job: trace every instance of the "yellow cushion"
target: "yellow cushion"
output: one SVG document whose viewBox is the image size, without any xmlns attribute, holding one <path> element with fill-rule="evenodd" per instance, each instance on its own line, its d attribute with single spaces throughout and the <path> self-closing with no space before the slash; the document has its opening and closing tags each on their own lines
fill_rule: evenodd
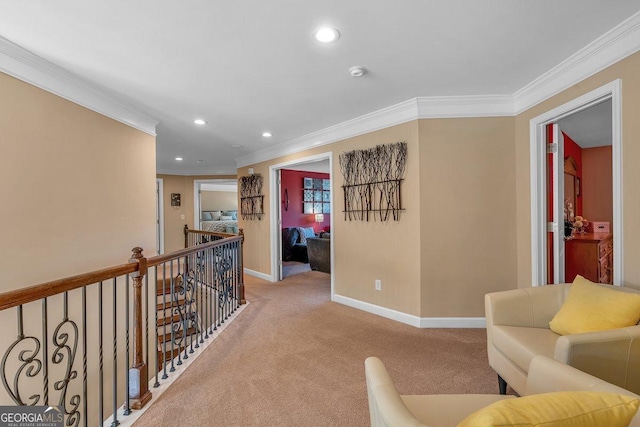
<svg viewBox="0 0 640 427">
<path fill-rule="evenodd" d="M 525 427 L 533 426 L 556 427 L 572 426 L 579 427 L 591 426 L 626 427 L 634 416 L 640 404 L 640 399 L 633 397 L 610 393 L 580 391 L 547 393 L 512 399 L 501 400 L 471 414 L 458 424 L 458 427 L 516 426 Z"/>
<path fill-rule="evenodd" d="M 560 335 L 565 335 L 621 328 L 636 325 L 640 319 L 640 294 L 624 292 L 597 285 L 578 275 L 575 279 L 562 306 L 550 323 L 551 330 Z"/>
</svg>

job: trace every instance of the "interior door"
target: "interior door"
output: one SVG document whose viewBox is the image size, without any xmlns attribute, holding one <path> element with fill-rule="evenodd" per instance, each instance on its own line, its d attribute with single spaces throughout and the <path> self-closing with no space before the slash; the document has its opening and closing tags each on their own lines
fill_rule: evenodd
<svg viewBox="0 0 640 427">
<path fill-rule="evenodd" d="M 547 151 L 548 155 L 547 168 L 548 207 L 547 248 L 547 284 L 563 283 L 565 279 L 564 244 L 564 172 L 564 140 L 557 123 L 547 125 Z"/>
</svg>

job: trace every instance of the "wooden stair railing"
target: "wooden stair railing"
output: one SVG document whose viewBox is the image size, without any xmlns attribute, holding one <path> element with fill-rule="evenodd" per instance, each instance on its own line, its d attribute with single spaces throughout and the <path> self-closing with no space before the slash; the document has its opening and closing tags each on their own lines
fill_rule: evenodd
<svg viewBox="0 0 640 427">
<path fill-rule="evenodd" d="M 100 424 L 108 417 L 112 417 L 112 426 L 118 425 L 118 409 L 123 402 L 124 416 L 144 406 L 151 398 L 149 387 L 150 372 L 155 372 L 154 387 L 187 358 L 244 302 L 242 250 L 243 235 L 201 243 L 172 253 L 146 258 L 140 248 L 134 248 L 128 263 L 0 294 L 0 319 L 7 338 L 15 331 L 16 339 L 0 349 L 2 356 L 0 375 L 6 395 L 0 394 L 0 405 L 12 402 L 16 405 L 57 405 L 64 414 L 65 425 L 84 426 Z M 117 385 L 124 380 L 126 393 Z"/>
</svg>

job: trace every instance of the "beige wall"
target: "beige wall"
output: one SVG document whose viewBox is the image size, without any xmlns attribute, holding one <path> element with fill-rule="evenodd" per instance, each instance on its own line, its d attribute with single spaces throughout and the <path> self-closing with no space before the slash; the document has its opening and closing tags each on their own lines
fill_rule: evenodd
<svg viewBox="0 0 640 427">
<path fill-rule="evenodd" d="M 422 317 L 484 317 L 484 297 L 485 293 L 515 288 L 516 277 L 515 188 L 514 117 L 497 118 L 430 119 L 420 121 L 420 203 L 421 261 Z"/>
<path fill-rule="evenodd" d="M 0 217 L 2 230 L 0 266 L 0 290 L 4 291 L 124 262 L 129 258 L 131 248 L 141 246 L 152 256 L 155 248 L 155 138 L 151 136 L 4 74 L 0 73 L 0 141 L 2 148 L 0 159 L 0 185 L 3 202 Z"/>
<path fill-rule="evenodd" d="M 613 202 L 612 157 L 612 146 L 604 146 L 600 147 L 588 148 L 582 150 L 582 162 L 581 197 L 583 197 L 583 216 L 590 221 L 608 221 L 612 227 L 613 223 Z"/>
<path fill-rule="evenodd" d="M 142 246 L 148 256 L 153 255 L 156 243 L 155 228 L 155 138 L 62 98 L 0 73 L 0 141 L 2 152 L 0 159 L 0 192 L 3 202 L 0 217 L 1 236 L 0 245 L 0 292 L 19 288 L 127 262 L 133 247 Z M 94 396 L 88 410 L 97 415 L 98 353 L 97 284 L 87 289 L 88 383 Z M 63 378 L 62 370 L 66 359 L 59 365 L 51 364 L 54 330 L 62 320 L 62 296 L 58 295 L 47 299 L 48 320 L 50 401 L 58 402 L 59 394 L 52 385 Z M 104 344 L 105 360 L 111 360 L 113 352 L 112 341 L 111 300 L 112 280 L 104 284 Z M 0 323 L 4 326 L 0 335 L 0 352 L 4 352 L 16 338 L 16 308 L 0 312 Z M 120 367 L 125 366 L 124 319 L 126 315 L 124 280 L 118 285 L 118 354 Z M 24 305 L 25 333 L 41 338 L 41 301 Z M 69 315 L 82 332 L 80 290 L 69 292 Z M 74 367 L 79 377 L 69 383 L 68 397 L 82 391 L 82 345 L 80 341 Z M 23 397 L 42 392 L 42 373 L 30 381 L 23 373 L 20 386 Z M 105 362 L 105 403 L 110 405 L 112 364 Z M 18 359 L 14 351 L 6 371 L 11 382 L 17 369 Z M 13 404 L 3 387 L 0 393 L 0 404 Z M 124 399 L 124 381 L 120 380 L 118 404 Z M 72 328 L 66 327 L 70 335 L 70 345 L 74 341 Z M 41 348 L 38 358 L 44 357 Z"/>
<path fill-rule="evenodd" d="M 184 248 L 184 235 L 183 230 L 185 224 L 194 229 L 194 181 L 206 179 L 236 179 L 235 175 L 186 176 L 158 174 L 157 177 L 163 179 L 164 216 L 164 251 L 167 253 Z M 170 197 L 171 193 L 181 193 L 181 207 L 172 207 Z"/>
<path fill-rule="evenodd" d="M 247 167 L 252 167 L 264 177 L 265 208 L 270 207 L 269 180 L 269 166 L 312 155 L 329 152 L 333 154 L 332 191 L 334 198 L 333 212 L 339 213 L 343 211 L 342 190 L 343 178 L 339 168 L 338 157 L 343 152 L 358 149 L 365 149 L 380 144 L 404 141 L 408 143 L 408 160 L 406 178 L 402 185 L 403 205 L 406 209 L 400 221 L 378 222 L 345 221 L 344 216 L 340 214 L 333 215 L 332 237 L 335 249 L 335 292 L 340 295 L 371 303 L 414 315 L 420 315 L 420 238 L 419 167 L 418 122 L 411 122 L 352 138 L 329 145 L 239 169 L 238 176 L 247 176 Z M 271 274 L 270 229 L 270 216 L 268 212 L 262 220 L 245 221 L 239 218 L 240 226 L 244 228 L 245 238 L 245 267 L 262 273 Z M 374 291 L 374 279 L 382 280 L 382 291 Z"/>
<path fill-rule="evenodd" d="M 408 142 L 408 162 L 405 180 L 402 185 L 403 213 L 399 222 L 346 222 L 343 215 L 335 214 L 332 231 L 335 253 L 335 292 L 340 295 L 421 317 L 482 317 L 484 313 L 484 293 L 514 288 L 516 279 L 515 183 L 514 117 L 502 118 L 420 120 L 392 127 L 297 154 L 250 166 L 265 177 L 265 206 L 269 203 L 268 169 L 271 165 L 302 157 L 330 151 L 333 155 L 332 188 L 334 195 L 334 213 L 343 211 L 342 190 L 343 178 L 339 168 L 338 156 L 346 151 L 373 147 L 378 144 L 400 141 Z M 270 275 L 269 215 L 261 221 L 241 221 L 245 231 L 245 267 Z M 374 279 L 382 279 L 382 291 L 374 291 Z M 246 175 L 247 169 L 242 167 L 238 176 Z"/>
<path fill-rule="evenodd" d="M 622 82 L 622 148 L 623 158 L 622 163 L 623 197 L 623 254 L 614 254 L 614 256 L 623 256 L 624 268 L 624 285 L 640 289 L 640 263 L 636 262 L 640 255 L 640 222 L 636 220 L 640 215 L 640 194 L 635 190 L 640 179 L 640 168 L 635 166 L 640 156 L 640 122 L 638 118 L 640 114 L 640 53 L 636 53 L 520 114 L 516 118 L 516 187 L 517 207 L 518 287 L 531 287 L 530 172 L 529 120 L 614 80 L 620 78 Z"/>
<path fill-rule="evenodd" d="M 201 210 L 205 211 L 222 210 L 238 210 L 238 192 L 220 191 L 201 191 Z"/>
</svg>

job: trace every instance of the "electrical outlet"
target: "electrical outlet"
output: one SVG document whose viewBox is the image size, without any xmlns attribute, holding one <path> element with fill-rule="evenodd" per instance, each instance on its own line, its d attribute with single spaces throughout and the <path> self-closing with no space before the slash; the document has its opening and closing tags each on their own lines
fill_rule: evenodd
<svg viewBox="0 0 640 427">
<path fill-rule="evenodd" d="M 381 291 L 381 280 L 377 279 L 375 281 L 375 290 L 380 291 Z"/>
</svg>

